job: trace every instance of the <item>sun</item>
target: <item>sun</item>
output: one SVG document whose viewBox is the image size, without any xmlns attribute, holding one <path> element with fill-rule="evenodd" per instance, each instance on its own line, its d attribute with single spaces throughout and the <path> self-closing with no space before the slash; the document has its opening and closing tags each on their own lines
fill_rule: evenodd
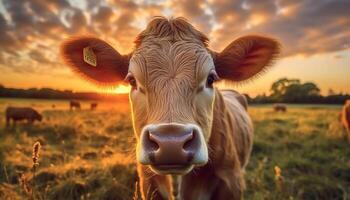
<svg viewBox="0 0 350 200">
<path fill-rule="evenodd" d="M 119 85 L 115 88 L 112 90 L 117 94 L 124 94 L 129 93 L 130 89 L 130 86 L 128 85 L 121 84 Z"/>
<path fill-rule="evenodd" d="M 130 86 L 128 85 L 122 84 L 120 84 L 116 86 L 111 88 L 106 89 L 105 88 L 103 92 L 111 94 L 125 94 L 129 93 L 130 90 Z"/>
</svg>

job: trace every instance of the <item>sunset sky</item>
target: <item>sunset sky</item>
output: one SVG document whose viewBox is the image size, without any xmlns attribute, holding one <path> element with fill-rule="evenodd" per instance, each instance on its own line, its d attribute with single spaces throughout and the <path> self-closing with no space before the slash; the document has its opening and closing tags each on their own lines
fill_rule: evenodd
<svg viewBox="0 0 350 200">
<path fill-rule="evenodd" d="M 112 0 L 99 1 L 91 0 L 84 1 L 76 0 L 32 0 L 28 1 L 10 0 L 0 0 L 0 83 L 8 87 L 24 88 L 35 87 L 49 87 L 57 89 L 68 89 L 76 91 L 101 91 L 103 90 L 81 79 L 70 71 L 68 67 L 64 65 L 58 55 L 59 43 L 69 36 L 86 34 L 98 36 L 111 44 L 121 53 L 129 53 L 133 48 L 133 40 L 138 33 L 145 28 L 148 21 L 154 16 L 161 15 L 169 17 L 184 17 L 210 38 L 210 48 L 218 51 L 223 49 L 229 42 L 240 36 L 247 34 L 261 34 L 270 36 L 279 40 L 283 46 L 281 58 L 277 61 L 276 65 L 260 78 L 234 87 L 241 92 L 246 92 L 253 96 L 268 91 L 272 82 L 282 77 L 295 78 L 316 83 L 326 95 L 331 87 L 336 92 L 350 93 L 350 0 L 212 0 L 195 0 L 191 1 L 183 0 L 138 0 L 134 1 Z M 125 87 L 119 87 L 119 91 L 126 91 Z"/>
</svg>

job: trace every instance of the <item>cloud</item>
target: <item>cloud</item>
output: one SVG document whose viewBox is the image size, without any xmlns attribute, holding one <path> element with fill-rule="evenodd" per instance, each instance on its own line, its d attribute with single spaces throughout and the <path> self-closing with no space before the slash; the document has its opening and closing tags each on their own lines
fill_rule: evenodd
<svg viewBox="0 0 350 200">
<path fill-rule="evenodd" d="M 222 26 L 214 32 L 214 46 L 218 48 L 222 48 L 230 41 L 229 37 L 233 38 L 245 34 L 253 34 L 255 33 L 269 35 L 280 40 L 283 44 L 284 56 L 290 56 L 299 54 L 310 55 L 348 49 L 350 46 L 350 40 L 348 39 L 350 35 L 350 12 L 347 11 L 350 9 L 350 2 L 342 0 L 331 1 L 325 0 L 295 1 L 287 1 L 283 0 L 271 1 L 250 1 L 233 2 L 231 1 L 223 2 L 217 6 L 213 3 L 214 9 L 217 10 L 218 22 Z M 235 13 L 233 17 L 227 17 L 230 13 Z M 222 14 L 220 10 L 226 10 Z"/>
<path fill-rule="evenodd" d="M 114 16 L 114 12 L 113 11 L 110 7 L 104 6 L 100 7 L 99 7 L 97 12 L 94 16 L 93 14 L 93 20 L 97 22 L 103 23 L 104 22 L 110 22 L 112 17 Z"/>
<path fill-rule="evenodd" d="M 14 71 L 33 73 L 45 72 L 50 73 L 60 69 L 60 60 L 58 56 L 58 46 L 63 39 L 71 35 L 82 34 L 94 35 L 106 40 L 123 53 L 132 51 L 134 38 L 146 25 L 151 18 L 156 15 L 163 15 L 176 17 L 181 16 L 185 17 L 196 27 L 211 38 L 210 47 L 216 50 L 221 50 L 234 39 L 245 34 L 263 34 L 279 39 L 283 45 L 283 56 L 304 55 L 311 55 L 338 51 L 350 48 L 350 0 L 311 0 L 305 1 L 283 0 L 195 0 L 191 1 L 179 0 L 172 1 L 168 0 L 151 1 L 141 0 L 137 1 L 109 0 L 98 1 L 90 0 L 86 1 L 54 0 L 50 1 L 42 0 L 19 1 L 3 0 L 0 4 L 5 9 L 0 9 L 0 65 Z"/>
</svg>

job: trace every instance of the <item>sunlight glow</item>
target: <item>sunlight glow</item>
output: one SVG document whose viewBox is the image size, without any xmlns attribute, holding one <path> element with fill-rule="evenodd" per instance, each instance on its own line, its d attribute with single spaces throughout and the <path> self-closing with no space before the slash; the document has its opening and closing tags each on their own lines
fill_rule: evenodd
<svg viewBox="0 0 350 200">
<path fill-rule="evenodd" d="M 125 84 L 121 84 L 111 87 L 98 88 L 100 94 L 101 93 L 108 95 L 121 94 L 125 94 L 129 93 L 130 90 L 130 86 Z"/>
<path fill-rule="evenodd" d="M 130 89 L 130 86 L 128 85 L 121 84 L 117 86 L 116 87 L 111 89 L 110 92 L 110 93 L 119 94 L 125 94 L 129 93 Z"/>
</svg>

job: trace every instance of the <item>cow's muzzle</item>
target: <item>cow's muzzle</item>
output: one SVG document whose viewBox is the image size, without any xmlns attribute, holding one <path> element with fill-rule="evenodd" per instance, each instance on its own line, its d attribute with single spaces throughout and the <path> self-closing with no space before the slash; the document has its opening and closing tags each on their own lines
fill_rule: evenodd
<svg viewBox="0 0 350 200">
<path fill-rule="evenodd" d="M 167 124 L 147 125 L 142 131 L 138 148 L 137 156 L 140 163 L 146 165 L 150 165 L 152 170 L 160 174 L 185 174 L 192 170 L 193 166 L 198 166 L 206 164 L 208 160 L 208 151 L 202 132 L 198 126 L 191 124 L 184 125 L 180 124 L 171 123 Z"/>
</svg>

